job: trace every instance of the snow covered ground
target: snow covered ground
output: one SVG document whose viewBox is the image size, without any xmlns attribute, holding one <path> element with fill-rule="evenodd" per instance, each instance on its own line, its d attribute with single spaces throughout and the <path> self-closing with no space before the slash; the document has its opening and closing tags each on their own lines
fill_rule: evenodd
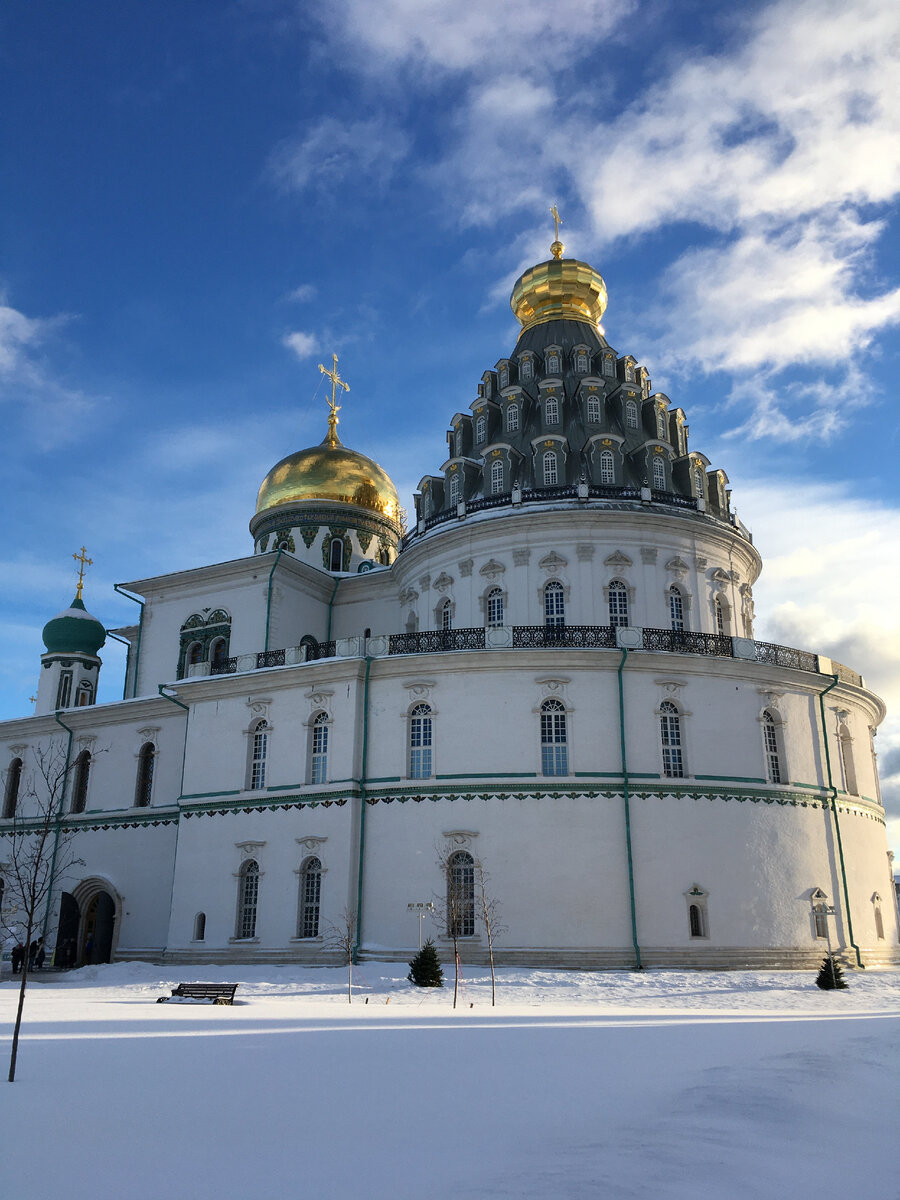
<svg viewBox="0 0 900 1200">
<path fill-rule="evenodd" d="M 25 1200 L 193 1200 L 229 1196 L 386 1200 L 501 1197 L 684 1200 L 795 1200 L 896 1200 L 900 1195 L 898 1140 L 900 971 L 849 973 L 846 992 L 819 992 L 812 973 L 698 972 L 592 973 L 506 969 L 499 973 L 498 1008 L 491 1008 L 487 973 L 467 968 L 459 1010 L 451 1011 L 452 990 L 419 991 L 396 964 L 365 964 L 352 1007 L 347 1004 L 345 973 L 331 968 L 163 968 L 125 963 L 36 978 L 28 996 L 16 1084 L 0 1083 L 0 1194 Z M 240 981 L 235 1007 L 154 1003 L 179 980 Z M 7 973 L 0 985 L 0 1030 L 8 1042 L 18 989 Z"/>
</svg>

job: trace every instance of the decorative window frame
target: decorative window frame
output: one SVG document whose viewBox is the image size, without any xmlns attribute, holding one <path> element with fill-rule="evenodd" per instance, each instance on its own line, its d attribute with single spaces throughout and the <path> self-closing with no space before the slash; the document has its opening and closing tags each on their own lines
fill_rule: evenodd
<svg viewBox="0 0 900 1200">
<path fill-rule="evenodd" d="M 633 620 L 636 591 L 627 578 L 623 578 L 621 574 L 616 574 L 603 586 L 603 591 L 606 613 L 610 617 L 610 598 L 614 584 L 621 584 L 625 590 L 628 611 L 627 618 L 622 627 L 627 627 L 631 625 Z"/>
<path fill-rule="evenodd" d="M 258 928 L 259 916 L 259 897 L 260 883 L 265 873 L 263 870 L 258 851 L 265 846 L 265 842 L 247 841 L 235 844 L 240 852 L 240 863 L 233 876 L 236 880 L 236 898 L 234 928 L 234 935 L 228 939 L 229 943 L 252 944 L 259 942 Z M 243 893 L 243 880 L 248 873 L 251 864 L 255 864 L 257 881 L 254 909 L 254 933 L 250 936 L 240 936 L 243 925 L 244 902 Z"/>
<path fill-rule="evenodd" d="M 296 890 L 297 908 L 294 926 L 294 935 L 290 937 L 289 942 L 310 945 L 321 945 L 324 940 L 322 916 L 322 895 L 326 875 L 328 871 L 322 851 L 322 846 L 328 841 L 326 837 L 308 836 L 294 839 L 300 848 L 301 858 L 293 872 L 297 878 Z M 314 859 L 320 863 L 317 933 L 311 936 L 303 936 L 302 931 L 304 918 L 306 873 L 309 863 Z"/>
<path fill-rule="evenodd" d="M 311 712 L 305 723 L 307 730 L 306 782 L 308 786 L 324 786 L 328 780 L 328 762 L 331 751 L 333 717 L 328 709 L 323 705 Z M 320 727 L 325 729 L 325 749 L 323 757 L 325 762 L 325 778 L 321 780 L 314 779 L 315 743 L 317 731 Z"/>
<path fill-rule="evenodd" d="M 3 805 L 1 815 L 3 820 L 11 820 L 15 818 L 21 798 L 22 777 L 25 769 L 25 746 L 15 746 L 10 748 L 12 755 L 2 776 Z"/>
<path fill-rule="evenodd" d="M 690 888 L 684 892 L 687 908 L 688 925 L 689 937 L 691 941 L 706 940 L 710 939 L 709 924 L 708 903 L 709 893 L 695 882 Z M 699 920 L 699 931 L 694 933 L 694 923 L 691 916 L 692 906 L 697 909 Z"/>
<path fill-rule="evenodd" d="M 438 631 L 451 630 L 455 627 L 456 605 L 455 600 L 450 596 L 446 595 L 442 595 L 438 601 L 434 609 L 434 628 Z M 445 613 L 449 614 L 449 624 L 444 624 L 444 617 Z"/>
<path fill-rule="evenodd" d="M 159 755 L 159 747 L 157 739 L 158 730 L 148 730 L 141 731 L 151 736 L 147 736 L 134 755 L 136 762 L 135 787 L 133 807 L 147 808 L 152 807 L 154 787 L 156 782 L 157 773 L 156 766 Z M 144 764 L 149 757 L 151 765 L 149 769 L 150 775 L 146 801 L 141 802 L 139 798 L 143 792 L 143 772 Z M 147 746 L 152 746 L 152 751 L 148 757 L 144 752 Z"/>
<path fill-rule="evenodd" d="M 765 689 L 757 689 L 764 701 L 758 713 L 758 719 L 764 766 L 764 776 L 767 782 L 775 786 L 785 786 L 791 778 L 787 751 L 787 740 L 785 736 L 787 721 L 783 709 L 783 694 Z M 767 727 L 773 728 L 775 740 L 775 753 L 778 759 L 779 772 L 781 779 L 777 781 L 772 780 L 766 734 Z M 772 718 L 771 726 L 766 720 L 767 712 Z"/>
<path fill-rule="evenodd" d="M 547 616 L 546 597 L 548 590 L 556 591 L 558 586 L 562 589 L 563 605 L 562 622 L 554 622 L 554 627 L 563 627 L 567 623 L 568 611 L 571 589 L 564 581 L 557 576 L 551 576 L 538 589 L 538 594 L 541 611 L 541 625 L 548 625 Z"/>
<path fill-rule="evenodd" d="M 690 768 L 692 759 L 689 735 L 689 718 L 693 715 L 686 707 L 680 695 L 684 685 L 683 681 L 672 679 L 659 679 L 655 681 L 660 690 L 658 701 L 654 710 L 655 722 L 655 737 L 661 780 L 691 779 L 692 775 Z M 666 703 L 674 705 L 679 720 L 678 724 L 682 771 L 682 775 L 667 775 L 665 768 L 665 760 L 663 752 L 661 717 L 672 714 L 662 708 Z"/>
<path fill-rule="evenodd" d="M 405 734 L 406 772 L 405 777 L 410 780 L 426 780 L 435 778 L 435 721 L 436 711 L 430 699 L 426 698 L 419 698 L 410 704 L 405 714 Z M 429 735 L 430 739 L 428 746 L 430 772 L 413 774 L 412 769 L 413 765 L 412 756 L 414 750 L 427 748 L 423 745 L 415 748 L 412 741 L 413 727 L 412 720 L 417 717 L 423 719 L 427 718 L 430 723 Z M 427 707 L 429 711 L 420 713 L 415 710 L 421 707 Z"/>
</svg>

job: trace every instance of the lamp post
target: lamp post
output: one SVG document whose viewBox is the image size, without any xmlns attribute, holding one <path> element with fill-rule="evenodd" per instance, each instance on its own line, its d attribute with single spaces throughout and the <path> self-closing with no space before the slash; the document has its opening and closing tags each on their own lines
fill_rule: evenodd
<svg viewBox="0 0 900 1200">
<path fill-rule="evenodd" d="M 422 924 L 425 916 L 434 911 L 434 906 L 433 902 L 410 902 L 407 907 L 410 912 L 415 913 L 418 919 L 418 949 L 421 950 L 422 946 Z"/>
</svg>

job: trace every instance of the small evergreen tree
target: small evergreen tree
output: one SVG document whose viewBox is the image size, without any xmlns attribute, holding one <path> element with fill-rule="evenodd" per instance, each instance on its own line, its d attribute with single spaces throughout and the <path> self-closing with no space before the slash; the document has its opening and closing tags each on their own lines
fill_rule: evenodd
<svg viewBox="0 0 900 1200">
<path fill-rule="evenodd" d="M 824 990 L 839 989 L 847 989 L 847 984 L 843 977 L 841 966 L 835 959 L 833 955 L 829 954 L 824 958 L 816 980 L 817 987 Z"/>
<path fill-rule="evenodd" d="M 432 940 L 428 939 L 410 963 L 410 971 L 407 978 L 417 986 L 422 987 L 443 987 L 443 973 L 436 949 Z"/>
</svg>

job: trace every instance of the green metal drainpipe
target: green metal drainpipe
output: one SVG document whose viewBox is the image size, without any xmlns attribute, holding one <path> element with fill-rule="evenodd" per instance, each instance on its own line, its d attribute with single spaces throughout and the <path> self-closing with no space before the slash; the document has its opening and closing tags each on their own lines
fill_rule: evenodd
<svg viewBox="0 0 900 1200">
<path fill-rule="evenodd" d="M 266 617 L 264 652 L 268 652 L 269 646 L 270 618 L 272 592 L 272 581 L 274 573 L 283 552 L 282 548 L 279 548 L 268 577 Z"/>
<path fill-rule="evenodd" d="M 357 964 L 361 940 L 363 899 L 363 880 L 365 837 L 365 824 L 367 804 L 366 791 L 368 739 L 369 692 L 371 657 L 367 655 L 365 661 L 364 695 L 363 702 L 363 725 L 360 780 L 359 779 L 361 804 L 358 864 L 358 877 L 355 934 L 355 941 L 352 952 L 352 961 Z"/>
<path fill-rule="evenodd" d="M 119 584 L 114 584 L 114 590 L 126 598 L 140 605 L 140 614 L 137 639 L 135 650 L 134 670 L 134 674 L 132 686 L 132 699 L 137 695 L 138 673 L 139 669 L 141 642 L 143 621 L 144 615 L 145 601 L 129 593 L 121 588 Z M 127 672 L 126 674 L 126 689 L 127 687 Z M 123 693 L 123 699 L 127 697 Z"/>
<path fill-rule="evenodd" d="M 634 970 L 644 970 L 637 935 L 635 892 L 631 828 L 625 728 L 623 672 L 629 650 L 622 646 L 622 656 L 618 669 L 618 691 L 621 755 L 628 871 L 632 936 L 635 959 Z"/>
<path fill-rule="evenodd" d="M 74 731 L 61 721 L 58 710 L 53 714 L 56 721 L 68 734 L 62 790 L 59 800 L 59 806 L 56 814 L 54 843 L 49 874 L 49 885 L 42 931 L 42 936 L 46 942 L 51 909 L 52 889 L 61 828 L 61 820 L 68 780 L 68 774 L 71 756 L 71 750 Z"/>
<path fill-rule="evenodd" d="M 840 683 L 839 676 L 833 675 L 831 683 L 818 696 L 821 718 L 821 725 L 829 790 L 831 794 L 831 811 L 833 818 L 837 843 L 848 931 L 850 944 L 856 954 L 857 966 L 861 969 L 865 969 L 861 959 L 860 949 L 854 940 L 848 888 L 837 804 L 837 790 L 834 784 L 829 750 L 824 700 L 824 696 Z"/>
<path fill-rule="evenodd" d="M 126 646 L 126 665 L 122 699 L 127 699 L 127 693 L 129 669 L 131 660 L 131 643 L 107 628 L 106 635 L 118 641 Z"/>
<path fill-rule="evenodd" d="M 160 696 L 181 708 L 188 714 L 185 720 L 185 728 L 179 801 L 183 795 L 185 764 L 190 710 L 188 706 L 184 704 L 173 696 L 167 694 L 163 689 L 166 685 L 160 684 L 157 689 Z M 175 877 L 175 867 L 177 863 L 178 843 L 181 822 L 179 813 L 179 818 L 176 822 L 174 851 L 173 856 L 173 876 L 170 897 L 170 924 L 171 922 L 174 901 Z"/>
<path fill-rule="evenodd" d="M 332 616 L 333 605 L 338 586 L 340 582 L 340 577 L 335 578 L 334 585 L 331 597 L 329 601 L 328 616 L 326 639 L 324 640 L 327 642 L 331 640 Z"/>
</svg>

